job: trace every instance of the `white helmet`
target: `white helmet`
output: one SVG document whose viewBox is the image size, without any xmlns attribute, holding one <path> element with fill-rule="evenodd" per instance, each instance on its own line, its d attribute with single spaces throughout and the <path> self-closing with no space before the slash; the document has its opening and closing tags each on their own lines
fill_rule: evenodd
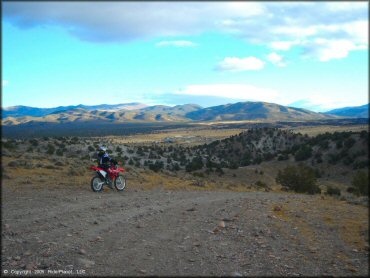
<svg viewBox="0 0 370 278">
<path fill-rule="evenodd" d="M 99 148 L 99 152 L 100 151 L 106 152 L 107 150 L 108 149 L 104 146 L 100 146 Z"/>
</svg>

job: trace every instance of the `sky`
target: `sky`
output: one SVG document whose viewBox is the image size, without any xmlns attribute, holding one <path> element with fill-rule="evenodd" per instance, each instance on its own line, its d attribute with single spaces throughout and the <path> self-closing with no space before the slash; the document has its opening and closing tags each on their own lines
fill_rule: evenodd
<svg viewBox="0 0 370 278">
<path fill-rule="evenodd" d="M 51 107 L 82 104 L 88 105 L 136 102 L 171 105 L 194 103 L 205 107 L 241 101 L 262 101 L 304 108 L 319 112 L 341 107 L 362 105 L 368 103 L 368 58 L 368 1 L 350 2 L 177 2 L 2 2 L 2 107 L 21 105 L 39 107 Z"/>
</svg>

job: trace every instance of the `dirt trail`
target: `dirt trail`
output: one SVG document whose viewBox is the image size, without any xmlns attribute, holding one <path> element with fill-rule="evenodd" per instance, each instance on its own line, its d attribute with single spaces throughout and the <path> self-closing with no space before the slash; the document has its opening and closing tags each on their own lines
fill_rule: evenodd
<svg viewBox="0 0 370 278">
<path fill-rule="evenodd" d="M 349 242 L 341 234 L 338 227 L 318 214 L 326 211 L 328 206 L 342 206 L 344 211 L 366 214 L 368 208 L 330 201 L 326 206 L 316 205 L 326 201 L 314 196 L 265 192 L 242 192 L 172 191 L 160 190 L 140 191 L 129 189 L 122 193 L 113 191 L 94 193 L 88 189 L 13 189 L 8 186 L 2 186 L 2 271 L 30 269 L 47 270 L 72 270 L 75 275 L 77 270 L 85 270 L 85 275 L 223 275 L 231 276 L 280 275 L 342 275 L 368 275 L 368 249 L 364 240 Z M 359 238 L 366 238 L 367 216 L 354 233 L 360 232 Z M 307 209 L 315 206 L 315 212 Z M 223 219 L 224 227 L 218 227 Z"/>
</svg>

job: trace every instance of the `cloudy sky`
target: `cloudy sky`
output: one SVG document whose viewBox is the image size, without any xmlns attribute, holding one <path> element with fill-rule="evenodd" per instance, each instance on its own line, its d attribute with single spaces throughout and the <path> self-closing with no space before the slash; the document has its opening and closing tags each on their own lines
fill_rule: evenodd
<svg viewBox="0 0 370 278">
<path fill-rule="evenodd" d="M 202 2 L 48 2 L 3 2 L 2 33 L 2 99 L 4 107 L 16 105 L 51 107 L 62 105 L 120 103 L 137 101 L 149 104 L 165 104 L 170 105 L 192 103 L 208 106 L 250 100 L 271 102 L 322 111 L 345 106 L 354 106 L 368 103 L 368 2 Z"/>
</svg>

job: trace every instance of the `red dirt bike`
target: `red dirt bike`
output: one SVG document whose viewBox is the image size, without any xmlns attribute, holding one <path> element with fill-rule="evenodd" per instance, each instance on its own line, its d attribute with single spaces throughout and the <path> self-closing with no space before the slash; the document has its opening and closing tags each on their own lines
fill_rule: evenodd
<svg viewBox="0 0 370 278">
<path fill-rule="evenodd" d="M 96 166 L 91 166 L 90 169 L 96 172 L 96 175 L 92 178 L 91 183 L 91 187 L 94 192 L 100 192 L 103 190 L 103 186 L 106 185 L 112 189 L 113 189 L 113 185 L 118 191 L 122 191 L 125 189 L 126 185 L 126 178 L 121 174 L 119 173 L 123 173 L 125 172 L 124 168 L 111 164 L 110 169 L 109 167 L 107 172 L 103 168 Z"/>
</svg>

